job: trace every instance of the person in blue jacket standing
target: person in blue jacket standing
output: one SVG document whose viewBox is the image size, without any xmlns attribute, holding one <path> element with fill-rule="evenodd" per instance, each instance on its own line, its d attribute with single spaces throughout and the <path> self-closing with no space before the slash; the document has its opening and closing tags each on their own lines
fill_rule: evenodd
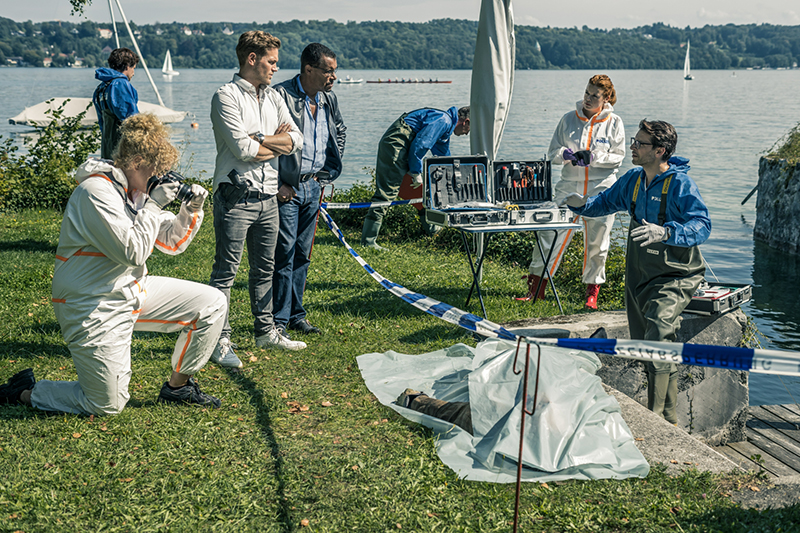
<svg viewBox="0 0 800 533">
<path fill-rule="evenodd" d="M 401 187 L 405 180 L 411 183 L 414 188 L 422 185 L 422 160 L 429 150 L 435 156 L 450 156 L 449 144 L 451 135 L 459 136 L 468 134 L 470 129 L 469 106 L 458 109 L 454 106 L 445 111 L 428 108 L 419 109 L 402 115 L 389 127 L 380 140 L 376 166 L 376 191 L 372 198 L 371 202 L 392 201 L 397 198 Z M 380 250 L 384 250 L 376 241 L 387 207 L 375 207 L 368 210 L 362 231 L 361 245 Z"/>
<path fill-rule="evenodd" d="M 699 247 L 710 236 L 711 224 L 707 208 L 694 181 L 688 175 L 688 159 L 673 156 L 677 143 L 677 134 L 673 126 L 665 122 L 641 120 L 636 136 L 631 141 L 632 162 L 641 167 L 630 170 L 608 189 L 588 199 L 577 193 L 570 194 L 561 202 L 582 216 L 596 217 L 627 210 L 631 216 L 627 249 L 625 283 L 626 310 L 632 339 L 659 341 L 675 341 L 680 325 L 680 316 L 704 278 L 705 266 Z M 672 423 L 677 423 L 676 407 L 677 393 L 677 365 L 670 362 L 646 362 L 648 378 L 648 408 Z"/>
<path fill-rule="evenodd" d="M 113 152 L 118 144 L 120 137 L 120 126 L 123 120 L 138 113 L 138 93 L 130 82 L 134 75 L 135 68 L 139 61 L 138 56 L 128 48 L 117 48 L 110 53 L 108 60 L 109 68 L 104 67 L 96 69 L 95 76 L 101 82 L 95 90 L 92 98 L 101 132 L 101 159 L 113 159 Z"/>
</svg>

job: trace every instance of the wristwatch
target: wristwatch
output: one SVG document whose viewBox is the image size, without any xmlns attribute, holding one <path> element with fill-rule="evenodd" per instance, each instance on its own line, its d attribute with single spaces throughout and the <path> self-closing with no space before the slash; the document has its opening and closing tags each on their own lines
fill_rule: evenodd
<svg viewBox="0 0 800 533">
<path fill-rule="evenodd" d="M 254 135 L 259 144 L 263 144 L 263 141 L 265 137 L 264 133 L 258 132 L 254 134 Z"/>
</svg>

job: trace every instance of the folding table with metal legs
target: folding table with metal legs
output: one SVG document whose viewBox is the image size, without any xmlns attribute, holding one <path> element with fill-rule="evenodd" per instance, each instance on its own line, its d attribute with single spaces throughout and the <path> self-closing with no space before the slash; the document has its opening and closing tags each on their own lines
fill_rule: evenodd
<svg viewBox="0 0 800 533">
<path fill-rule="evenodd" d="M 546 258 L 539 237 L 539 232 L 552 231 L 556 234 L 562 230 L 581 230 L 583 225 L 568 222 L 556 224 L 486 226 L 474 227 L 459 227 L 464 248 L 473 277 L 473 281 L 465 303 L 465 307 L 469 305 L 473 291 L 477 293 L 484 318 L 488 318 L 480 286 L 480 278 L 479 274 L 492 233 L 531 231 L 536 235 L 537 246 L 544 265 L 543 273 L 533 296 L 534 303 L 546 276 L 555 296 L 561 315 L 563 310 L 554 281 L 549 271 L 549 265 L 552 258 L 554 248 L 550 248 Z M 477 264 L 474 260 L 469 248 L 466 234 L 486 234 L 485 244 L 480 255 L 476 257 Z"/>
</svg>

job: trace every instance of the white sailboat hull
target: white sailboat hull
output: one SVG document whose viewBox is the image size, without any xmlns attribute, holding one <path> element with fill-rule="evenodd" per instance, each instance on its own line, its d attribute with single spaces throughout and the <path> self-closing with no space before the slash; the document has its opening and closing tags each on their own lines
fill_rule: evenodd
<svg viewBox="0 0 800 533">
<path fill-rule="evenodd" d="M 95 109 L 90 98 L 75 98 L 57 97 L 25 109 L 18 115 L 9 119 L 9 124 L 26 125 L 31 126 L 48 124 L 53 120 L 51 114 L 44 114 L 48 110 L 56 110 L 67 100 L 64 110 L 63 117 L 74 117 L 86 109 L 86 114 L 79 124 L 83 127 L 89 127 L 98 122 Z M 173 123 L 182 121 L 186 117 L 186 112 L 176 111 L 160 105 L 139 101 L 138 106 L 140 113 L 153 113 L 164 123 Z"/>
</svg>

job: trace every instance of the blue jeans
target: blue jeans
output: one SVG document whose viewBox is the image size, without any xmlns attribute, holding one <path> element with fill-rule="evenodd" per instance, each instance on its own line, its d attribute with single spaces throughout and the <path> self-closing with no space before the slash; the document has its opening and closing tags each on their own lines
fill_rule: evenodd
<svg viewBox="0 0 800 533">
<path fill-rule="evenodd" d="M 297 196 L 290 201 L 279 204 L 280 220 L 280 228 L 275 255 L 274 297 L 273 302 L 275 324 L 287 326 L 305 319 L 306 312 L 303 306 L 303 297 L 319 207 L 320 185 L 316 180 L 310 179 L 301 183 L 295 189 Z"/>
<path fill-rule="evenodd" d="M 248 252 L 249 272 L 249 293 L 256 337 L 264 334 L 273 328 L 272 304 L 273 290 L 274 256 L 278 233 L 278 211 L 277 200 L 274 195 L 265 199 L 249 199 L 241 201 L 229 210 L 226 206 L 218 191 L 214 198 L 214 225 L 216 241 L 215 260 L 209 284 L 223 291 L 230 305 L 230 290 L 233 285 L 246 242 Z M 221 336 L 230 338 L 231 328 L 227 314 Z"/>
</svg>

